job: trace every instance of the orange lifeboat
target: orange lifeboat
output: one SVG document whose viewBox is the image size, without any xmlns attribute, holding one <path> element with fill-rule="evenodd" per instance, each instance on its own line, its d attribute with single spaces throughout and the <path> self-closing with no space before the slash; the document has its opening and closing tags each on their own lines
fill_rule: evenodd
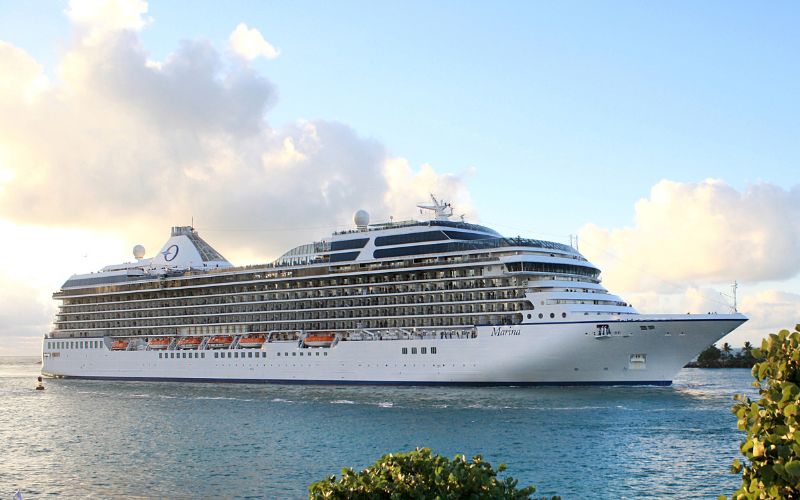
<svg viewBox="0 0 800 500">
<path fill-rule="evenodd" d="M 241 348 L 260 348 L 264 343 L 266 339 L 264 335 L 252 335 L 250 336 L 246 336 L 241 338 L 238 344 Z"/>
<path fill-rule="evenodd" d="M 201 338 L 197 337 L 184 337 L 179 339 L 177 345 L 178 349 L 196 349 L 200 346 L 202 342 Z"/>
<path fill-rule="evenodd" d="M 111 349 L 115 351 L 127 350 L 129 343 L 128 341 L 124 341 L 120 340 L 118 341 L 113 341 L 111 345 Z"/>
<path fill-rule="evenodd" d="M 153 350 L 163 350 L 168 348 L 171 342 L 171 338 L 155 338 L 148 341 L 148 347 Z"/>
<path fill-rule="evenodd" d="M 331 333 L 319 333 L 315 334 L 311 334 L 305 337 L 304 344 L 309 347 L 329 347 L 333 342 L 335 338 L 335 335 Z"/>
<path fill-rule="evenodd" d="M 232 344 L 233 340 L 233 336 L 215 336 L 210 338 L 207 345 L 211 349 L 219 349 L 228 347 Z"/>
</svg>

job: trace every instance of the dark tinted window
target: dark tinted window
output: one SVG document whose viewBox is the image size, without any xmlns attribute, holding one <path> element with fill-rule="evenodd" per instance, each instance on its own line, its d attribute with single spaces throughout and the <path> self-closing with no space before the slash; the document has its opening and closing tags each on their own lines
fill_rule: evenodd
<svg viewBox="0 0 800 500">
<path fill-rule="evenodd" d="M 444 231 L 445 234 L 451 239 L 472 240 L 496 238 L 493 236 L 484 234 L 455 231 Z"/>
<path fill-rule="evenodd" d="M 340 241 L 335 241 L 330 243 L 330 250 L 333 251 L 355 249 L 359 249 L 364 247 L 369 240 L 369 238 L 364 238 L 360 239 L 356 239 Z"/>
<path fill-rule="evenodd" d="M 397 245 L 402 244 L 424 242 L 431 241 L 448 240 L 447 236 L 441 231 L 429 231 L 403 234 L 386 236 L 379 237 L 375 239 L 375 245 L 378 246 Z"/>
<path fill-rule="evenodd" d="M 355 260 L 358 256 L 360 252 L 356 251 L 357 252 L 345 252 L 337 254 L 331 254 L 329 258 L 329 262 L 342 262 Z"/>
</svg>

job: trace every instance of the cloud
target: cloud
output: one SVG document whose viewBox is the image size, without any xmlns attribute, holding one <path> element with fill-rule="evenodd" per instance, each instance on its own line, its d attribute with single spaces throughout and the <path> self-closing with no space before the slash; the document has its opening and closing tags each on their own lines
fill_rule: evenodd
<svg viewBox="0 0 800 500">
<path fill-rule="evenodd" d="M 276 59 L 281 52 L 264 39 L 260 31 L 254 28 L 249 29 L 245 23 L 240 23 L 231 34 L 229 38 L 230 45 L 233 52 L 237 54 L 246 60 L 250 61 L 260 57 L 264 57 L 268 59 Z"/>
<path fill-rule="evenodd" d="M 126 17 L 127 21 L 99 23 L 120 28 L 102 32 L 103 44 L 76 43 L 65 55 L 57 69 L 60 78 L 30 103 L 19 99 L 42 70 L 24 51 L 5 44 L 0 50 L 13 51 L 14 57 L 4 62 L 9 73 L 28 75 L 13 82 L 0 100 L 7 112 L 0 114 L 0 151 L 4 168 L 0 210 L 7 218 L 26 223 L 80 226 L 119 233 L 123 227 L 143 240 L 164 237 L 170 224 L 188 223 L 193 216 L 200 229 L 206 228 L 225 240 L 217 243 L 224 255 L 277 256 L 292 245 L 326 235 L 320 229 L 349 224 L 354 209 L 367 208 L 376 219 L 396 212 L 401 201 L 412 214 L 414 203 L 426 201 L 428 192 L 464 201 L 457 209 L 472 213 L 463 176 L 441 174 L 427 164 L 416 171 L 406 162 L 401 183 L 393 162 L 405 161 L 389 157 L 382 143 L 361 137 L 348 125 L 325 120 L 300 121 L 273 128 L 265 118 L 278 97 L 275 86 L 252 68 L 231 61 L 205 40 L 186 41 L 159 64 L 152 64 L 137 34 L 128 27 L 140 25 Z M 268 233 L 269 229 L 284 229 L 294 223 L 299 229 L 278 239 Z"/>
<path fill-rule="evenodd" d="M 741 192 L 719 180 L 710 179 L 699 183 L 681 183 L 665 180 L 659 182 L 651 189 L 650 197 L 636 202 L 633 228 L 608 229 L 589 224 L 580 230 L 581 251 L 603 269 L 606 282 L 617 291 L 678 291 L 688 284 L 726 284 L 737 280 L 747 283 L 787 279 L 797 274 L 800 267 L 800 207 L 797 203 L 800 187 L 787 190 L 769 183 L 754 184 Z"/>
<path fill-rule="evenodd" d="M 99 43 L 107 33 L 125 30 L 139 31 L 151 21 L 149 18 L 144 17 L 148 10 L 148 3 L 143 0 L 70 0 L 66 13 L 78 31 L 83 31 L 83 41 L 87 43 Z"/>
<path fill-rule="evenodd" d="M 710 179 L 699 183 L 682 183 L 662 180 L 651 189 L 650 196 L 636 202 L 633 227 L 608 229 L 589 224 L 580 229 L 580 251 L 603 270 L 603 279 L 606 287 L 622 296 L 642 313 L 730 312 L 733 301 L 728 287 L 735 279 L 742 283 L 738 307 L 750 320 L 722 340 L 739 346 L 746 340 L 753 342 L 772 332 L 792 326 L 800 320 L 800 295 L 775 290 L 754 290 L 753 286 L 768 282 L 789 280 L 800 272 L 800 208 L 796 202 L 800 188 L 785 189 L 769 183 L 759 183 L 739 191 L 719 180 Z"/>
<path fill-rule="evenodd" d="M 436 195 L 439 199 L 452 203 L 455 210 L 454 216 L 462 215 L 473 220 L 478 217 L 474 210 L 469 190 L 467 189 L 466 180 L 473 174 L 472 170 L 459 174 L 438 174 L 430 164 L 423 164 L 420 169 L 414 170 L 406 159 L 400 158 L 391 158 L 385 162 L 383 172 L 388 185 L 384 198 L 386 205 L 395 217 L 406 218 L 413 218 L 416 214 L 416 203 L 429 203 L 431 194 Z"/>
<path fill-rule="evenodd" d="M 30 102 L 47 87 L 48 81 L 41 66 L 23 50 L 8 43 L 0 40 L 0 110 L 5 111 L 6 105 L 21 99 L 26 102 Z"/>
</svg>

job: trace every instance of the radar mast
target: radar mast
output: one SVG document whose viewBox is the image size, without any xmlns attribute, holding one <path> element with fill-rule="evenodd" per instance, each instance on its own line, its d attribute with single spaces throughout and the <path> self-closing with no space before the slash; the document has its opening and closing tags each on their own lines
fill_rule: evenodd
<svg viewBox="0 0 800 500">
<path fill-rule="evenodd" d="M 434 220 L 448 220 L 453 214 L 453 209 L 450 203 L 446 203 L 443 199 L 440 203 L 432 193 L 430 197 L 433 203 L 429 205 L 420 204 L 416 206 L 422 210 L 434 211 Z"/>
</svg>

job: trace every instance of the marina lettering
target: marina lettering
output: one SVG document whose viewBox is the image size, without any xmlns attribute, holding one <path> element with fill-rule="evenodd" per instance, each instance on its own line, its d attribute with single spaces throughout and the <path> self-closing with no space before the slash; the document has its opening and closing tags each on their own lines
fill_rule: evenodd
<svg viewBox="0 0 800 500">
<path fill-rule="evenodd" d="M 505 336 L 520 335 L 522 330 L 518 329 L 508 328 L 499 327 L 494 327 L 490 336 Z"/>
</svg>

